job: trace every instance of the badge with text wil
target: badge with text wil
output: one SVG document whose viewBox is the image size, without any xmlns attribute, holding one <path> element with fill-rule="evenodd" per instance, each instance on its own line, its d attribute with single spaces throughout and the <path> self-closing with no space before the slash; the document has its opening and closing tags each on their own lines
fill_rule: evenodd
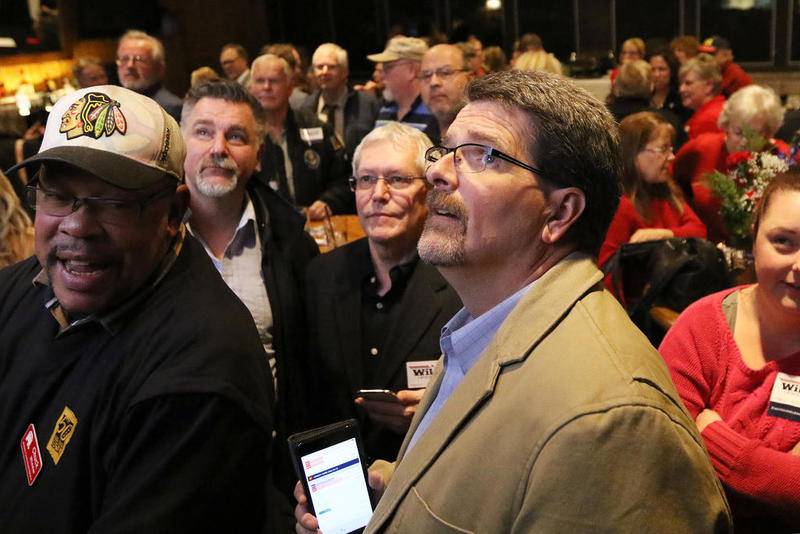
<svg viewBox="0 0 800 534">
<path fill-rule="evenodd" d="M 34 425 L 31 422 L 23 435 L 20 443 L 25 470 L 29 487 L 32 486 L 38 475 L 42 469 L 42 457 Z"/>
<path fill-rule="evenodd" d="M 791 375 L 784 373 L 778 373 L 772 390 L 768 407 L 768 415 L 796 421 L 800 421 L 800 377 Z"/>
<path fill-rule="evenodd" d="M 428 360 L 426 361 L 416 361 L 406 362 L 407 384 L 409 389 L 417 389 L 427 387 L 433 375 L 438 360 Z"/>
<path fill-rule="evenodd" d="M 47 445 L 47 449 L 56 465 L 58 464 L 65 449 L 72 437 L 78 422 L 78 420 L 74 413 L 69 407 L 65 406 L 57 421 Z"/>
</svg>

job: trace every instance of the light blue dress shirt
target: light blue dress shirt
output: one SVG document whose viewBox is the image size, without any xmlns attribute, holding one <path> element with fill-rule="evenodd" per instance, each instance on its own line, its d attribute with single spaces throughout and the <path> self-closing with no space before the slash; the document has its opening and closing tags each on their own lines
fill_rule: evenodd
<svg viewBox="0 0 800 534">
<path fill-rule="evenodd" d="M 417 428 L 410 442 L 406 452 L 410 451 L 435 418 L 438 413 L 486 348 L 501 325 L 525 293 L 533 286 L 534 281 L 527 285 L 485 313 L 475 318 L 463 307 L 441 330 L 440 345 L 444 358 L 444 368 L 442 381 L 436 397 Z"/>
</svg>

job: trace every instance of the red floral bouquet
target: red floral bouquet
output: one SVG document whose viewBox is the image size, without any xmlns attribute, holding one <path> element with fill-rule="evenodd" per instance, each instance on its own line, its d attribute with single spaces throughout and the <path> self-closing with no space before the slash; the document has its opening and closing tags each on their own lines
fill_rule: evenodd
<svg viewBox="0 0 800 534">
<path fill-rule="evenodd" d="M 721 199 L 720 213 L 730 237 L 730 241 L 733 246 L 748 249 L 751 244 L 751 236 L 752 216 L 765 188 L 772 178 L 797 164 L 798 146 L 797 137 L 793 141 L 788 153 L 778 149 L 770 142 L 757 134 L 745 131 L 749 149 L 730 154 L 726 161 L 728 173 L 716 171 L 708 176 L 708 182 L 712 191 Z"/>
</svg>

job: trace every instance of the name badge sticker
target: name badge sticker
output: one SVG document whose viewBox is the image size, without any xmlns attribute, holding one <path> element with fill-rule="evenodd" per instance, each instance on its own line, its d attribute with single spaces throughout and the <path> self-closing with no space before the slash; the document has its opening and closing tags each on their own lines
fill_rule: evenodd
<svg viewBox="0 0 800 534">
<path fill-rule="evenodd" d="M 413 389 L 426 388 L 428 385 L 433 375 L 437 360 L 429 360 L 425 361 L 418 361 L 406 362 L 407 381 L 408 389 Z"/>
<path fill-rule="evenodd" d="M 323 140 L 323 131 L 321 127 L 315 127 L 313 128 L 300 128 L 300 133 L 301 139 L 310 144 L 310 143 Z"/>
<path fill-rule="evenodd" d="M 28 485 L 32 486 L 38 475 L 42 469 L 42 457 L 34 425 L 31 423 L 27 428 L 20 442 L 24 466 L 27 478 Z"/>
<path fill-rule="evenodd" d="M 791 375 L 784 373 L 778 373 L 773 386 L 768 407 L 768 415 L 800 422 L 800 377 Z"/>
</svg>

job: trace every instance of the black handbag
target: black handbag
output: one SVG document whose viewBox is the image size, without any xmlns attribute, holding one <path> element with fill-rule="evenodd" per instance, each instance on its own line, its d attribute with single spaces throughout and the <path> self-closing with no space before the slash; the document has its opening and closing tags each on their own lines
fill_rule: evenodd
<svg viewBox="0 0 800 534">
<path fill-rule="evenodd" d="M 723 253 L 712 243 L 704 239 L 694 238 L 671 238 L 623 245 L 619 250 L 606 264 L 605 273 L 611 275 L 612 286 L 635 324 L 657 345 L 665 333 L 650 317 L 650 309 L 654 306 L 665 307 L 680 313 L 690 304 L 702 297 L 731 286 L 731 279 Z"/>
</svg>

